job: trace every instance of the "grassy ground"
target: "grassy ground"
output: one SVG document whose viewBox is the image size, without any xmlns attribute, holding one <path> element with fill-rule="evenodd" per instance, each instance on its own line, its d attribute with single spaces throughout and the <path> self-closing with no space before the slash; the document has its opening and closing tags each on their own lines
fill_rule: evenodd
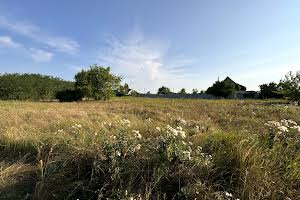
<svg viewBox="0 0 300 200">
<path fill-rule="evenodd" d="M 258 199 L 300 199 L 300 126 L 300 107 L 289 105 L 279 101 L 199 100 L 125 98 L 104 102 L 54 103 L 0 101 L 0 199 L 200 199 L 241 199 L 245 200 Z"/>
</svg>

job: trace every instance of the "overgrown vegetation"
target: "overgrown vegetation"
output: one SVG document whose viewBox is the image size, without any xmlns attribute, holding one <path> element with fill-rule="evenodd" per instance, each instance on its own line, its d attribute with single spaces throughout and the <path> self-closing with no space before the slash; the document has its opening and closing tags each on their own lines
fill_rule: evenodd
<svg viewBox="0 0 300 200">
<path fill-rule="evenodd" d="M 121 77 L 115 75 L 111 73 L 110 68 L 111 67 L 107 67 L 107 68 L 95 65 L 93 65 L 87 70 L 83 70 L 75 75 L 75 88 L 82 92 L 84 96 L 88 98 L 92 98 L 96 100 L 105 100 L 109 99 L 115 95 L 115 91 L 117 91 L 120 87 L 120 85 Z"/>
<path fill-rule="evenodd" d="M 300 108 L 282 101 L 194 100 L 143 99 L 138 98 L 118 98 L 108 102 L 56 103 L 0 102 L 0 199 L 167 199 L 221 199 L 225 200 L 280 199 L 298 199 L 300 194 L 300 139 Z"/>
<path fill-rule="evenodd" d="M 50 76 L 48 76 L 37 74 L 4 74 L 0 76 L 0 99 L 5 100 L 49 100 L 54 99 L 57 92 L 63 90 L 67 90 L 74 89 L 74 83 L 69 81 L 65 81 L 61 79 Z"/>
</svg>

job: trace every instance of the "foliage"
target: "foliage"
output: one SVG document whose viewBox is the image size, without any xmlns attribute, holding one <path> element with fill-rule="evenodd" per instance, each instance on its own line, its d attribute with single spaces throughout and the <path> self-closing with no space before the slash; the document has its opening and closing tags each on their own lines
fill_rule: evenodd
<svg viewBox="0 0 300 200">
<path fill-rule="evenodd" d="M 214 86 L 209 87 L 206 92 L 207 94 L 211 94 L 217 96 L 226 98 L 234 94 L 237 90 L 235 85 L 229 82 L 225 81 L 217 81 L 212 85 Z"/>
<path fill-rule="evenodd" d="M 286 97 L 292 100 L 300 102 L 300 71 L 299 71 L 294 74 L 291 72 L 287 73 L 285 77 L 279 84 L 281 94 L 282 94 Z"/>
<path fill-rule="evenodd" d="M 0 99 L 7 100 L 49 100 L 54 99 L 57 91 L 68 89 L 74 89 L 74 83 L 69 81 L 65 81 L 55 77 L 42 75 L 38 74 L 20 74 L 14 73 L 16 74 L 6 74 L 0 75 Z"/>
<path fill-rule="evenodd" d="M 183 95 L 187 94 L 185 88 L 182 88 L 179 92 L 179 94 Z"/>
<path fill-rule="evenodd" d="M 58 91 L 56 94 L 56 99 L 57 99 L 61 102 L 69 102 L 82 100 L 83 96 L 83 94 L 80 90 L 76 90 L 72 89 L 74 90 L 67 89 L 67 90 Z"/>
<path fill-rule="evenodd" d="M 198 89 L 193 89 L 192 92 L 192 94 L 198 94 Z"/>
<path fill-rule="evenodd" d="M 260 88 L 260 98 L 282 98 L 283 96 L 283 95 L 279 93 L 279 88 L 278 84 L 277 84 L 273 82 L 267 84 L 263 84 L 259 86 Z"/>
<path fill-rule="evenodd" d="M 167 87 L 163 86 L 159 88 L 157 94 L 162 94 L 160 95 L 169 94 L 171 93 L 171 90 Z"/>
<path fill-rule="evenodd" d="M 107 67 L 107 68 L 95 65 L 93 65 L 87 70 L 83 70 L 77 74 L 75 76 L 75 85 L 76 89 L 80 90 L 83 92 L 84 96 L 89 98 L 93 98 L 96 100 L 101 100 L 99 99 L 105 100 L 109 99 L 116 94 L 113 92 L 116 91 L 120 86 L 121 77 L 115 75 L 110 72 L 110 67 Z"/>
</svg>

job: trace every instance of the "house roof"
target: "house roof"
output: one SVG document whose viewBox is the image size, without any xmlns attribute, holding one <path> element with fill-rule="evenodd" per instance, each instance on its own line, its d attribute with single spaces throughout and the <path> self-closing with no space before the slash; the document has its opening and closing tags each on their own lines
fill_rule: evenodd
<svg viewBox="0 0 300 200">
<path fill-rule="evenodd" d="M 227 76 L 224 80 L 226 82 L 228 82 L 237 86 L 239 86 L 242 91 L 246 91 L 246 87 L 242 85 L 237 83 L 231 79 L 231 78 Z"/>
</svg>

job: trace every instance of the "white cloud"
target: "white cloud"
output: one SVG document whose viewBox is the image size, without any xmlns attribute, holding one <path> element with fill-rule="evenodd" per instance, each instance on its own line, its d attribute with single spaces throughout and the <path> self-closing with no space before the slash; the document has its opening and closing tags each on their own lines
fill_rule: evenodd
<svg viewBox="0 0 300 200">
<path fill-rule="evenodd" d="M 0 16 L 0 27 L 1 27 L 24 36 L 29 38 L 39 43 L 48 45 L 50 47 L 57 51 L 70 54 L 76 54 L 79 50 L 80 46 L 77 41 L 74 40 L 63 36 L 56 36 L 50 35 L 46 32 L 42 30 L 39 26 L 27 22 L 19 21 L 15 21 L 7 19 L 5 16 Z"/>
<path fill-rule="evenodd" d="M 47 62 L 51 61 L 54 55 L 53 53 L 45 51 L 40 49 L 30 48 L 30 54 L 32 58 L 35 62 Z"/>
<path fill-rule="evenodd" d="M 14 41 L 13 40 L 11 37 L 7 36 L 0 36 L 0 45 L 11 48 L 17 48 L 22 46 L 18 43 Z"/>
<path fill-rule="evenodd" d="M 110 39 L 106 48 L 100 50 L 99 63 L 112 67 L 113 72 L 120 74 L 124 77 L 124 82 L 128 82 L 130 86 L 139 91 L 142 92 L 150 90 L 153 92 L 157 90 L 162 84 L 176 89 L 180 87 L 179 84 L 184 82 L 184 78 L 185 66 L 192 61 L 185 58 L 180 58 L 169 55 L 169 51 L 170 43 L 162 41 L 147 39 L 139 30 L 135 30 L 126 38 L 122 40 L 115 38 Z"/>
</svg>

